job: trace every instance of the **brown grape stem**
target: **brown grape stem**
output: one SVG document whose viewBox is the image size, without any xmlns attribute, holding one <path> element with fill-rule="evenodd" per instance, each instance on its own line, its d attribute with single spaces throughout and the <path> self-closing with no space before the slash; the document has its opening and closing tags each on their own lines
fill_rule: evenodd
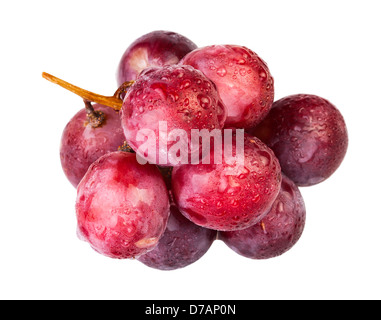
<svg viewBox="0 0 381 320">
<path fill-rule="evenodd" d="M 135 151 L 128 145 L 127 141 L 124 141 L 123 145 L 122 145 L 118 147 L 118 151 L 128 152 L 131 153 L 135 153 Z"/>
<path fill-rule="evenodd" d="M 97 128 L 102 126 L 105 122 L 106 121 L 106 117 L 104 113 L 103 112 L 98 110 L 94 110 L 94 107 L 93 107 L 91 102 L 87 100 L 84 99 L 85 107 L 87 115 L 87 121 L 93 128 Z"/>
<path fill-rule="evenodd" d="M 128 88 L 132 86 L 132 85 L 135 81 L 133 79 L 132 81 L 128 81 L 123 83 L 116 91 L 113 96 L 122 100 L 123 99 L 123 95 L 127 92 Z"/>
<path fill-rule="evenodd" d="M 117 111 L 121 109 L 123 102 L 121 95 L 126 92 L 129 87 L 135 82 L 133 81 L 129 81 L 122 84 L 118 89 L 113 96 L 105 96 L 94 93 L 76 86 L 72 84 L 43 71 L 42 77 L 51 82 L 57 84 L 62 87 L 76 94 L 84 99 L 84 100 L 92 102 L 101 104 L 112 108 Z"/>
</svg>

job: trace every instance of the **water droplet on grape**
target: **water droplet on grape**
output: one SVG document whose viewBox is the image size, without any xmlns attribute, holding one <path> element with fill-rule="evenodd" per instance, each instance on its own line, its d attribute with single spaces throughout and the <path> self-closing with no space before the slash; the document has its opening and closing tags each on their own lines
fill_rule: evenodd
<svg viewBox="0 0 381 320">
<path fill-rule="evenodd" d="M 166 93 L 164 89 L 162 87 L 158 86 L 154 86 L 153 90 L 158 93 L 161 98 L 161 99 L 165 99 L 166 97 Z"/>
<path fill-rule="evenodd" d="M 198 101 L 202 108 L 207 109 L 210 107 L 211 101 L 209 97 L 205 95 L 201 94 L 200 93 L 197 97 Z"/>
<path fill-rule="evenodd" d="M 185 108 L 177 110 L 178 113 L 180 113 L 184 114 L 185 117 L 189 117 L 191 113 L 191 111 L 189 109 Z"/>
<path fill-rule="evenodd" d="M 174 102 L 178 101 L 179 97 L 177 93 L 171 93 L 167 96 Z"/>
<path fill-rule="evenodd" d="M 259 153 L 260 159 L 263 165 L 266 166 L 270 163 L 271 159 L 271 155 L 269 154 L 265 151 L 260 151 Z"/>
<path fill-rule="evenodd" d="M 230 202 L 232 206 L 236 207 L 237 205 L 238 207 L 239 202 L 235 199 Z"/>
<path fill-rule="evenodd" d="M 227 72 L 225 68 L 224 67 L 220 67 L 216 72 L 219 76 L 223 77 L 225 76 Z"/>
<path fill-rule="evenodd" d="M 256 194 L 254 197 L 253 195 L 252 202 L 257 203 L 259 202 L 260 198 L 259 194 Z"/>
<path fill-rule="evenodd" d="M 191 83 L 191 81 L 187 79 L 188 80 L 184 80 L 181 85 L 180 87 L 181 89 L 185 89 L 189 87 L 190 87 Z"/>
<path fill-rule="evenodd" d="M 262 80 L 266 80 L 267 78 L 267 76 L 266 72 L 262 70 L 259 74 L 260 79 Z M 267 88 L 268 89 L 269 88 L 269 84 Z"/>
</svg>

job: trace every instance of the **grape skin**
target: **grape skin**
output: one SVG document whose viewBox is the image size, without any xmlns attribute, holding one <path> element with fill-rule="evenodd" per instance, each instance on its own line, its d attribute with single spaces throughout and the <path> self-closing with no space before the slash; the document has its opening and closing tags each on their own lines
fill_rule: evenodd
<svg viewBox="0 0 381 320">
<path fill-rule="evenodd" d="M 119 86 L 125 82 L 125 81 L 136 80 L 141 71 L 149 67 L 159 67 L 178 63 L 183 56 L 197 47 L 191 40 L 175 32 L 163 31 L 153 31 L 137 39 L 127 48 L 120 61 L 117 72 L 117 80 Z"/>
<path fill-rule="evenodd" d="M 108 107 L 98 104 L 94 104 L 94 109 L 103 112 L 105 116 L 105 122 L 101 127 L 93 128 L 88 122 L 86 109 L 81 109 L 69 122 L 66 126 L 61 137 L 60 154 L 61 164 L 66 176 L 73 186 L 76 187 L 85 174 L 91 164 L 100 157 L 108 152 L 117 151 L 118 147 L 122 145 L 125 138 L 121 125 L 119 113 Z"/>
<path fill-rule="evenodd" d="M 159 241 L 157 246 L 151 251 L 139 257 L 138 260 L 151 268 L 162 270 L 173 270 L 186 267 L 200 259 L 208 250 L 216 238 L 217 232 L 214 230 L 208 229 L 198 226 L 184 217 L 179 211 L 176 205 L 172 204 L 170 209 L 171 213 L 169 219 L 166 230 L 163 236 Z"/>
<path fill-rule="evenodd" d="M 340 112 L 332 103 L 318 96 L 306 94 L 298 94 L 285 97 L 275 102 L 270 112 L 263 122 L 249 132 L 258 137 L 272 149 L 280 162 L 283 172 L 299 186 L 310 186 L 315 185 L 327 179 L 335 172 L 342 162 L 346 153 L 348 145 L 348 134 L 344 119 Z"/>
<path fill-rule="evenodd" d="M 235 45 L 213 45 L 194 50 L 186 55 L 179 63 L 182 64 L 190 65 L 201 71 L 216 84 L 218 90 L 222 100 L 227 109 L 227 117 L 225 125 L 229 127 L 244 128 L 249 128 L 259 123 L 266 115 L 269 111 L 273 102 L 274 96 L 274 90 L 273 79 L 265 62 L 255 53 L 246 47 Z"/>
<path fill-rule="evenodd" d="M 159 126 L 161 122 L 165 122 L 166 130 L 168 136 L 173 130 L 182 129 L 186 135 L 189 158 L 185 161 L 190 160 L 191 152 L 191 129 L 206 129 L 210 131 L 214 129 L 221 129 L 224 125 L 226 117 L 225 107 L 221 101 L 214 84 L 199 71 L 190 66 L 174 65 L 157 68 L 146 68 L 128 91 L 123 103 L 121 119 L 124 132 L 128 144 L 143 158 L 152 163 L 164 166 L 174 166 L 182 163 L 172 162 L 168 152 L 176 142 L 165 139 L 165 144 L 159 143 L 159 138 L 162 139 L 162 131 Z M 154 134 L 155 140 L 155 154 L 146 153 L 139 149 L 145 142 L 137 138 L 140 131 L 150 129 Z M 168 155 L 166 161 L 160 161 L 162 155 Z"/>
<path fill-rule="evenodd" d="M 277 198 L 273 204 L 268 214 L 258 223 L 253 226 L 243 230 L 228 232 L 219 232 L 218 238 L 224 242 L 229 247 L 240 255 L 253 259 L 269 259 L 281 255 L 293 247 L 300 238 L 304 229 L 306 218 L 306 211 L 304 202 L 301 194 L 298 188 L 292 180 L 283 175 L 282 180 L 281 189 Z"/>
<path fill-rule="evenodd" d="M 153 249 L 165 230 L 169 215 L 169 199 L 165 183 L 158 169 L 153 165 L 140 165 L 136 160 L 136 154 L 118 151 L 104 155 L 92 164 L 77 188 L 77 195 L 76 208 L 78 227 L 78 233 L 80 238 L 88 242 L 98 252 L 108 257 L 121 259 L 137 257 Z"/>
<path fill-rule="evenodd" d="M 257 138 L 245 134 L 244 141 L 244 153 L 245 161 L 243 166 L 237 163 L 229 164 L 225 161 L 220 164 L 214 164 L 212 159 L 210 164 L 191 164 L 173 168 L 172 176 L 172 188 L 174 199 L 182 214 L 195 223 L 204 227 L 216 230 L 232 231 L 246 228 L 260 221 L 268 211 L 279 192 L 281 180 L 281 172 L 279 163 L 271 150 Z M 235 144 L 232 144 L 233 153 L 236 153 Z M 232 140 L 236 141 L 234 135 Z"/>
</svg>

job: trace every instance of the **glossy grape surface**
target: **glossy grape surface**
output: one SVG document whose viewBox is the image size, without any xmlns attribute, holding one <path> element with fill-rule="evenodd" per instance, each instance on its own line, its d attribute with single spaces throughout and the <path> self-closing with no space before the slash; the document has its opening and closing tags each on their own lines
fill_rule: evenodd
<svg viewBox="0 0 381 320">
<path fill-rule="evenodd" d="M 90 244 L 93 249 L 106 256 L 119 259 L 136 257 L 153 249 L 164 232 L 169 216 L 169 202 L 168 193 L 163 178 L 155 165 L 140 165 L 136 160 L 136 154 L 119 151 L 104 155 L 93 163 L 77 188 L 77 195 L 76 208 L 79 236 Z"/>
<path fill-rule="evenodd" d="M 134 41 L 127 49 L 123 55 L 119 64 L 117 74 L 117 78 L 119 86 L 126 81 L 136 80 L 141 71 L 148 67 L 160 67 L 166 65 L 170 65 L 178 63 L 183 56 L 197 47 L 191 40 L 175 32 L 163 31 L 155 31 L 142 36 Z"/>
<path fill-rule="evenodd" d="M 228 245 L 233 250 L 239 254 L 252 259 L 266 259 L 278 256 L 284 253 L 294 246 L 301 236 L 304 229 L 306 217 L 306 211 L 304 202 L 301 194 L 298 188 L 293 181 L 283 175 L 282 180 L 281 189 L 278 196 L 273 204 L 269 213 L 258 223 L 246 229 L 237 231 L 227 232 L 220 232 L 218 237 Z"/>
<path fill-rule="evenodd" d="M 212 160 L 211 164 L 185 165 L 174 168 L 172 174 L 172 188 L 174 199 L 180 210 L 188 219 L 201 226 L 217 230 L 237 230 L 246 228 L 260 221 L 269 210 L 280 189 L 281 177 L 281 172 L 279 163 L 271 149 L 255 137 L 244 135 L 244 165 L 234 162 L 229 164 L 225 161 L 216 165 Z M 236 146 L 233 142 L 232 147 L 233 155 L 236 151 Z M 225 158 L 225 148 L 223 154 Z"/>
<path fill-rule="evenodd" d="M 64 129 L 61 140 L 60 153 L 61 164 L 65 174 L 74 187 L 76 187 L 85 174 L 91 164 L 100 157 L 108 152 L 117 151 L 118 147 L 122 145 L 125 138 L 121 125 L 119 113 L 106 106 L 95 104 L 93 109 L 104 112 L 105 117 L 105 121 L 103 125 L 94 129 L 88 122 L 87 114 L 85 109 L 80 110 L 69 122 Z"/>
<path fill-rule="evenodd" d="M 159 241 L 157 246 L 151 251 L 139 257 L 138 260 L 148 266 L 156 269 L 165 270 L 172 270 L 185 267 L 199 260 L 208 250 L 216 238 L 217 232 L 214 230 L 207 229 L 196 225 L 184 217 L 179 211 L 176 205 L 172 204 L 170 209 L 171 213 L 168 222 L 166 230 L 163 236 Z"/>
<path fill-rule="evenodd" d="M 140 156 L 150 162 L 164 166 L 172 166 L 179 165 L 175 154 L 170 153 L 171 147 L 178 144 L 176 138 L 169 142 L 171 131 L 181 130 L 185 134 L 184 145 L 188 150 L 185 157 L 188 162 L 191 152 L 191 129 L 206 130 L 221 129 L 224 125 L 226 115 L 224 106 L 213 83 L 199 71 L 190 66 L 175 65 L 158 68 L 149 68 L 145 70 L 127 92 L 122 109 L 122 125 L 127 142 Z M 144 138 L 138 136 L 142 133 L 149 138 L 151 132 L 154 144 L 148 148 L 144 148 L 148 144 Z M 165 126 L 163 131 L 160 126 L 160 121 Z"/>
<path fill-rule="evenodd" d="M 336 107 L 325 99 L 314 95 L 300 94 L 283 98 L 275 102 L 269 114 L 263 122 L 251 131 L 270 147 L 279 159 L 283 172 L 299 186 L 310 186 L 322 182 L 332 175 L 340 165 L 346 153 L 348 145 L 348 135 L 346 125 L 342 115 Z"/>
<path fill-rule="evenodd" d="M 227 113 L 226 126 L 233 126 L 237 128 L 249 128 L 259 123 L 266 115 L 270 109 L 274 98 L 274 92 L 273 79 L 265 62 L 255 53 L 246 47 L 234 45 L 213 45 L 194 50 L 186 55 L 179 63 L 190 65 L 200 70 L 216 84 L 221 98 L 227 109 Z"/>
</svg>

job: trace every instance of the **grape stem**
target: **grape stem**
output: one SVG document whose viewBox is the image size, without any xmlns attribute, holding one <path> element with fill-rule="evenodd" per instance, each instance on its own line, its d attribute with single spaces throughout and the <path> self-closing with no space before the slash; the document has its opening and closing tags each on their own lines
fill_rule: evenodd
<svg viewBox="0 0 381 320">
<path fill-rule="evenodd" d="M 128 145 L 127 141 L 124 141 L 123 145 L 122 145 L 118 147 L 118 151 L 122 151 L 131 153 L 135 153 L 133 149 Z"/>
<path fill-rule="evenodd" d="M 87 112 L 87 121 L 93 128 L 97 128 L 100 127 L 105 123 L 106 119 L 105 115 L 102 111 L 96 110 L 95 110 L 90 101 L 84 99 L 86 114 Z"/>
<path fill-rule="evenodd" d="M 92 102 L 101 104 L 112 108 L 117 111 L 121 109 L 123 104 L 123 100 L 121 97 L 134 82 L 135 81 L 128 81 L 122 84 L 117 90 L 113 96 L 105 96 L 91 92 L 87 90 L 83 89 L 63 80 L 43 71 L 42 77 L 51 82 L 57 84 L 62 87 L 76 94 L 84 99 L 84 100 Z"/>
</svg>

